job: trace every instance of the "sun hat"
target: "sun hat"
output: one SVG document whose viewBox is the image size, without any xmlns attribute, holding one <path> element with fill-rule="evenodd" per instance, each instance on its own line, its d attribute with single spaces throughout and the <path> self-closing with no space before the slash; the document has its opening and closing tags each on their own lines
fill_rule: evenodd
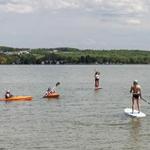
<svg viewBox="0 0 150 150">
<path fill-rule="evenodd" d="M 138 84 L 138 80 L 134 80 L 133 82 L 134 84 Z"/>
</svg>

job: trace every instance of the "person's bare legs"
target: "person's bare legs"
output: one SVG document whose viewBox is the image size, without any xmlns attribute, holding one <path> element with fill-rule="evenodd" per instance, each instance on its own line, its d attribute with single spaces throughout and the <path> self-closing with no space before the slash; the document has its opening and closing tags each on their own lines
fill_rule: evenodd
<svg viewBox="0 0 150 150">
<path fill-rule="evenodd" d="M 132 114 L 134 110 L 134 98 L 132 96 Z"/>
<path fill-rule="evenodd" d="M 140 113 L 139 100 L 139 98 L 136 100 L 137 102 L 138 113 Z"/>
<path fill-rule="evenodd" d="M 95 83 L 95 87 L 98 88 L 99 86 L 99 80 L 96 80 Z"/>
</svg>

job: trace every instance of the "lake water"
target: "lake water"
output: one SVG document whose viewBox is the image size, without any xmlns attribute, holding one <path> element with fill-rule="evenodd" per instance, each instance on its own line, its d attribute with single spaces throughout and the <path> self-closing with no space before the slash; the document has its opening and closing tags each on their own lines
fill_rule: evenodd
<svg viewBox="0 0 150 150">
<path fill-rule="evenodd" d="M 10 103 L 0 102 L 0 150 L 128 150 L 148 150 L 150 146 L 150 105 L 142 101 L 141 102 L 141 110 L 148 115 L 145 118 L 135 119 L 125 116 L 123 111 L 125 107 L 130 107 L 131 101 L 131 97 L 129 90 L 133 80 L 138 79 L 140 84 L 142 87 L 143 97 L 150 101 L 150 65 L 67 65 L 61 66 L 57 65 L 53 66 L 49 65 L 27 65 L 2 65 L 0 68 L 0 94 L 3 98 L 6 89 L 10 89 L 14 95 L 29 95 L 33 96 L 33 100 L 29 102 L 12 102 Z M 60 99 L 54 99 L 50 100 L 41 98 L 48 86 L 52 87 L 59 81 L 61 84 L 56 88 L 60 95 Z M 99 70 L 101 73 L 100 83 L 103 89 L 94 92 L 94 73 L 95 69 Z"/>
</svg>

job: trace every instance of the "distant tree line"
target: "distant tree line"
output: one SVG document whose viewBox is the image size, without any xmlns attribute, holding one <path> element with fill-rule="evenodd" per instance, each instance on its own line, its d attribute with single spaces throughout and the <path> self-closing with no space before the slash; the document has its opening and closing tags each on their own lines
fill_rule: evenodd
<svg viewBox="0 0 150 150">
<path fill-rule="evenodd" d="M 149 51 L 135 50 L 90 50 L 92 49 L 83 50 L 72 48 L 58 48 L 52 49 L 54 48 L 46 49 L 25 49 L 5 47 L 0 47 L 0 64 L 150 64 L 150 53 Z M 21 51 L 27 51 L 30 53 L 20 53 L 18 52 L 23 52 Z M 13 52 L 10 54 L 6 52 L 8 52 Z M 17 55 L 16 51 L 17 52 L 19 53 Z"/>
</svg>

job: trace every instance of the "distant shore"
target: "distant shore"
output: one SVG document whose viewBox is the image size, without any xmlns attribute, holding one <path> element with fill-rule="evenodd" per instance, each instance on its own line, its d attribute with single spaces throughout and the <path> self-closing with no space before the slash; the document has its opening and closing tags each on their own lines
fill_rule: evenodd
<svg viewBox="0 0 150 150">
<path fill-rule="evenodd" d="M 130 50 L 126 49 L 116 50 L 97 50 L 87 49 L 83 50 L 74 48 L 48 48 L 50 49 L 42 48 L 37 49 L 21 48 L 14 48 L 1 46 L 0 49 L 0 64 L 43 64 L 41 65 L 50 64 L 55 64 L 59 65 L 68 64 L 98 64 L 108 64 L 106 65 L 113 64 L 150 64 L 150 51 L 140 50 Z"/>
</svg>

